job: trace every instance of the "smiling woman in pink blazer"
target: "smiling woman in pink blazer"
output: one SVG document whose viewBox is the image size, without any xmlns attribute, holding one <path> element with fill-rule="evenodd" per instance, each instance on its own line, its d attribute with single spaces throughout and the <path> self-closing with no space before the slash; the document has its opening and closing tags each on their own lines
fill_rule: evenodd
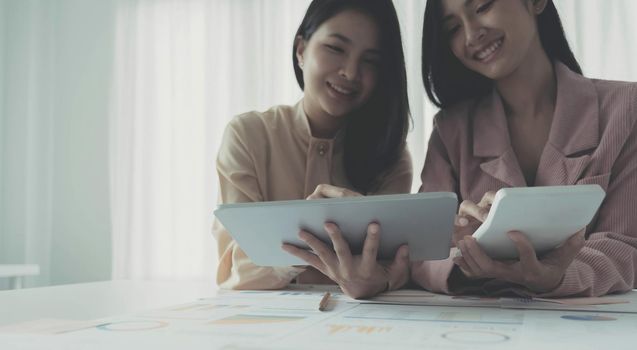
<svg viewBox="0 0 637 350">
<path fill-rule="evenodd" d="M 423 39 L 423 78 L 429 98 L 442 109 L 436 117 L 422 174 L 422 191 L 454 191 L 462 201 L 457 218 L 451 258 L 441 261 L 414 263 L 411 268 L 412 279 L 426 289 L 447 293 L 476 292 L 493 294 L 510 293 L 558 297 L 569 296 L 594 296 L 627 291 L 636 287 L 637 255 L 637 134 L 637 84 L 584 78 L 567 42 L 553 0 L 429 0 L 426 8 Z M 498 261 L 490 259 L 471 236 L 488 212 L 495 191 L 503 187 L 598 184 L 606 190 L 606 198 L 593 222 L 554 251 L 538 258 L 523 232 L 510 232 L 509 236 L 520 252 L 520 260 Z M 462 257 L 456 257 L 456 250 L 461 250 Z"/>
</svg>

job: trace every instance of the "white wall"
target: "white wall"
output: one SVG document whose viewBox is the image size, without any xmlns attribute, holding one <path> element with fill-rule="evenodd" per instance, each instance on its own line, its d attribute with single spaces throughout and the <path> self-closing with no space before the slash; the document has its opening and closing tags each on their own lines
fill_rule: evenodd
<svg viewBox="0 0 637 350">
<path fill-rule="evenodd" d="M 0 116 L 0 160 L 3 176 L 0 180 L 1 201 L 0 232 L 0 263 L 39 263 L 43 269 L 41 277 L 28 280 L 27 285 L 59 284 L 106 279 L 110 278 L 111 260 L 109 199 L 108 184 L 107 129 L 112 57 L 114 16 L 112 2 L 97 0 L 1 0 L 4 14 L 3 24 L 6 37 L 3 46 L 1 71 L 5 100 Z"/>
</svg>

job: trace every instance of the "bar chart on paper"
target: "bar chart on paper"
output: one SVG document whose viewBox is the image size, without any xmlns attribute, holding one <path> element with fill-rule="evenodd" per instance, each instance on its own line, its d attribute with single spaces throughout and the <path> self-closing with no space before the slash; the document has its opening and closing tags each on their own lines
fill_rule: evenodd
<svg viewBox="0 0 637 350">
<path fill-rule="evenodd" d="M 350 319 L 374 319 L 379 320 L 412 321 L 443 323 L 497 324 L 506 325 L 520 325 L 523 323 L 524 315 L 521 311 L 517 311 L 494 309 L 476 309 L 458 308 L 452 309 L 441 307 L 428 307 L 396 306 L 389 308 L 378 305 L 367 305 L 365 308 L 359 307 L 349 313 L 346 317 Z"/>
</svg>

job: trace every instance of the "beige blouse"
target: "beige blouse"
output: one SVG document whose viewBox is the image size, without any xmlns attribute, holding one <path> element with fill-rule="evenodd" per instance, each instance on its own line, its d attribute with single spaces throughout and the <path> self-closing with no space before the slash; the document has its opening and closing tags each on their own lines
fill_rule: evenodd
<svg viewBox="0 0 637 350">
<path fill-rule="evenodd" d="M 219 203 L 231 203 L 303 199 L 312 193 L 318 184 L 328 184 L 353 189 L 346 176 L 342 165 L 344 132 L 338 132 L 334 139 L 323 139 L 312 137 L 308 120 L 300 101 L 295 106 L 276 106 L 264 112 L 250 112 L 237 116 L 227 125 L 217 159 L 217 168 L 220 186 Z M 217 275 L 217 283 L 221 288 L 236 289 L 272 289 L 283 288 L 305 268 L 293 267 L 263 267 L 254 265 L 216 219 L 213 226 L 213 234 L 217 240 L 219 261 Z M 412 180 L 412 165 L 409 153 L 406 148 L 394 167 L 388 170 L 374 194 L 410 193 Z"/>
</svg>

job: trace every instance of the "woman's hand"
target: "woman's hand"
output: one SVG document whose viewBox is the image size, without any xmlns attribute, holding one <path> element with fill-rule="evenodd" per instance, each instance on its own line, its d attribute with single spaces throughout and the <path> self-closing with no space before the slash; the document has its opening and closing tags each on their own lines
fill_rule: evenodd
<svg viewBox="0 0 637 350">
<path fill-rule="evenodd" d="M 360 197 L 364 195 L 348 189 L 335 186 L 327 184 L 319 184 L 316 188 L 314 192 L 307 197 L 308 200 L 326 198 L 332 198 L 355 197 Z"/>
<path fill-rule="evenodd" d="M 309 195 L 306 199 L 309 200 L 325 198 L 337 198 L 363 196 L 361 194 L 348 189 L 326 184 L 319 184 L 315 189 L 313 193 Z M 334 281 L 320 272 L 313 268 L 307 268 L 306 270 L 298 275 L 296 279 L 298 283 L 311 284 L 321 284 L 334 283 Z"/>
<path fill-rule="evenodd" d="M 361 196 L 363 195 L 345 188 L 343 188 L 327 184 L 319 184 L 315 189 L 313 193 L 309 195 L 306 199 L 309 200 L 327 198 L 337 198 Z M 309 266 L 305 271 L 298 275 L 296 279 L 298 283 L 313 284 L 318 284 L 335 283 L 330 278 L 319 271 Z"/>
<path fill-rule="evenodd" d="M 509 238 L 513 241 L 519 254 L 519 260 L 499 261 L 491 259 L 478 244 L 474 237 L 468 236 L 458 242 L 458 247 L 463 255 L 454 258 L 454 263 L 459 266 L 462 272 L 469 278 L 490 278 L 499 279 L 524 286 L 534 292 L 541 293 L 553 290 L 560 284 L 567 268 L 584 245 L 584 229 L 575 234 L 559 247 L 538 259 L 532 244 L 522 232 L 514 231 L 508 233 Z"/>
<path fill-rule="evenodd" d="M 343 237 L 338 226 L 332 223 L 326 223 L 324 227 L 333 244 L 333 249 L 321 241 L 311 233 L 304 231 L 300 232 L 299 237 L 311 248 L 312 252 L 287 244 L 281 246 L 285 251 L 303 260 L 337 283 L 348 296 L 355 298 L 361 298 L 370 297 L 385 291 L 401 288 L 409 279 L 409 267 L 408 248 L 405 244 L 399 248 L 393 261 L 389 266 L 385 266 L 376 261 L 380 238 L 380 225 L 372 222 L 368 227 L 362 254 L 353 256 L 348 244 Z"/>
<path fill-rule="evenodd" d="M 454 231 L 452 239 L 453 246 L 457 246 L 459 241 L 465 237 L 473 234 L 486 218 L 489 212 L 495 197 L 495 192 L 486 192 L 479 203 L 475 203 L 469 200 L 464 200 L 460 205 L 458 213 L 455 218 L 454 225 Z"/>
</svg>

